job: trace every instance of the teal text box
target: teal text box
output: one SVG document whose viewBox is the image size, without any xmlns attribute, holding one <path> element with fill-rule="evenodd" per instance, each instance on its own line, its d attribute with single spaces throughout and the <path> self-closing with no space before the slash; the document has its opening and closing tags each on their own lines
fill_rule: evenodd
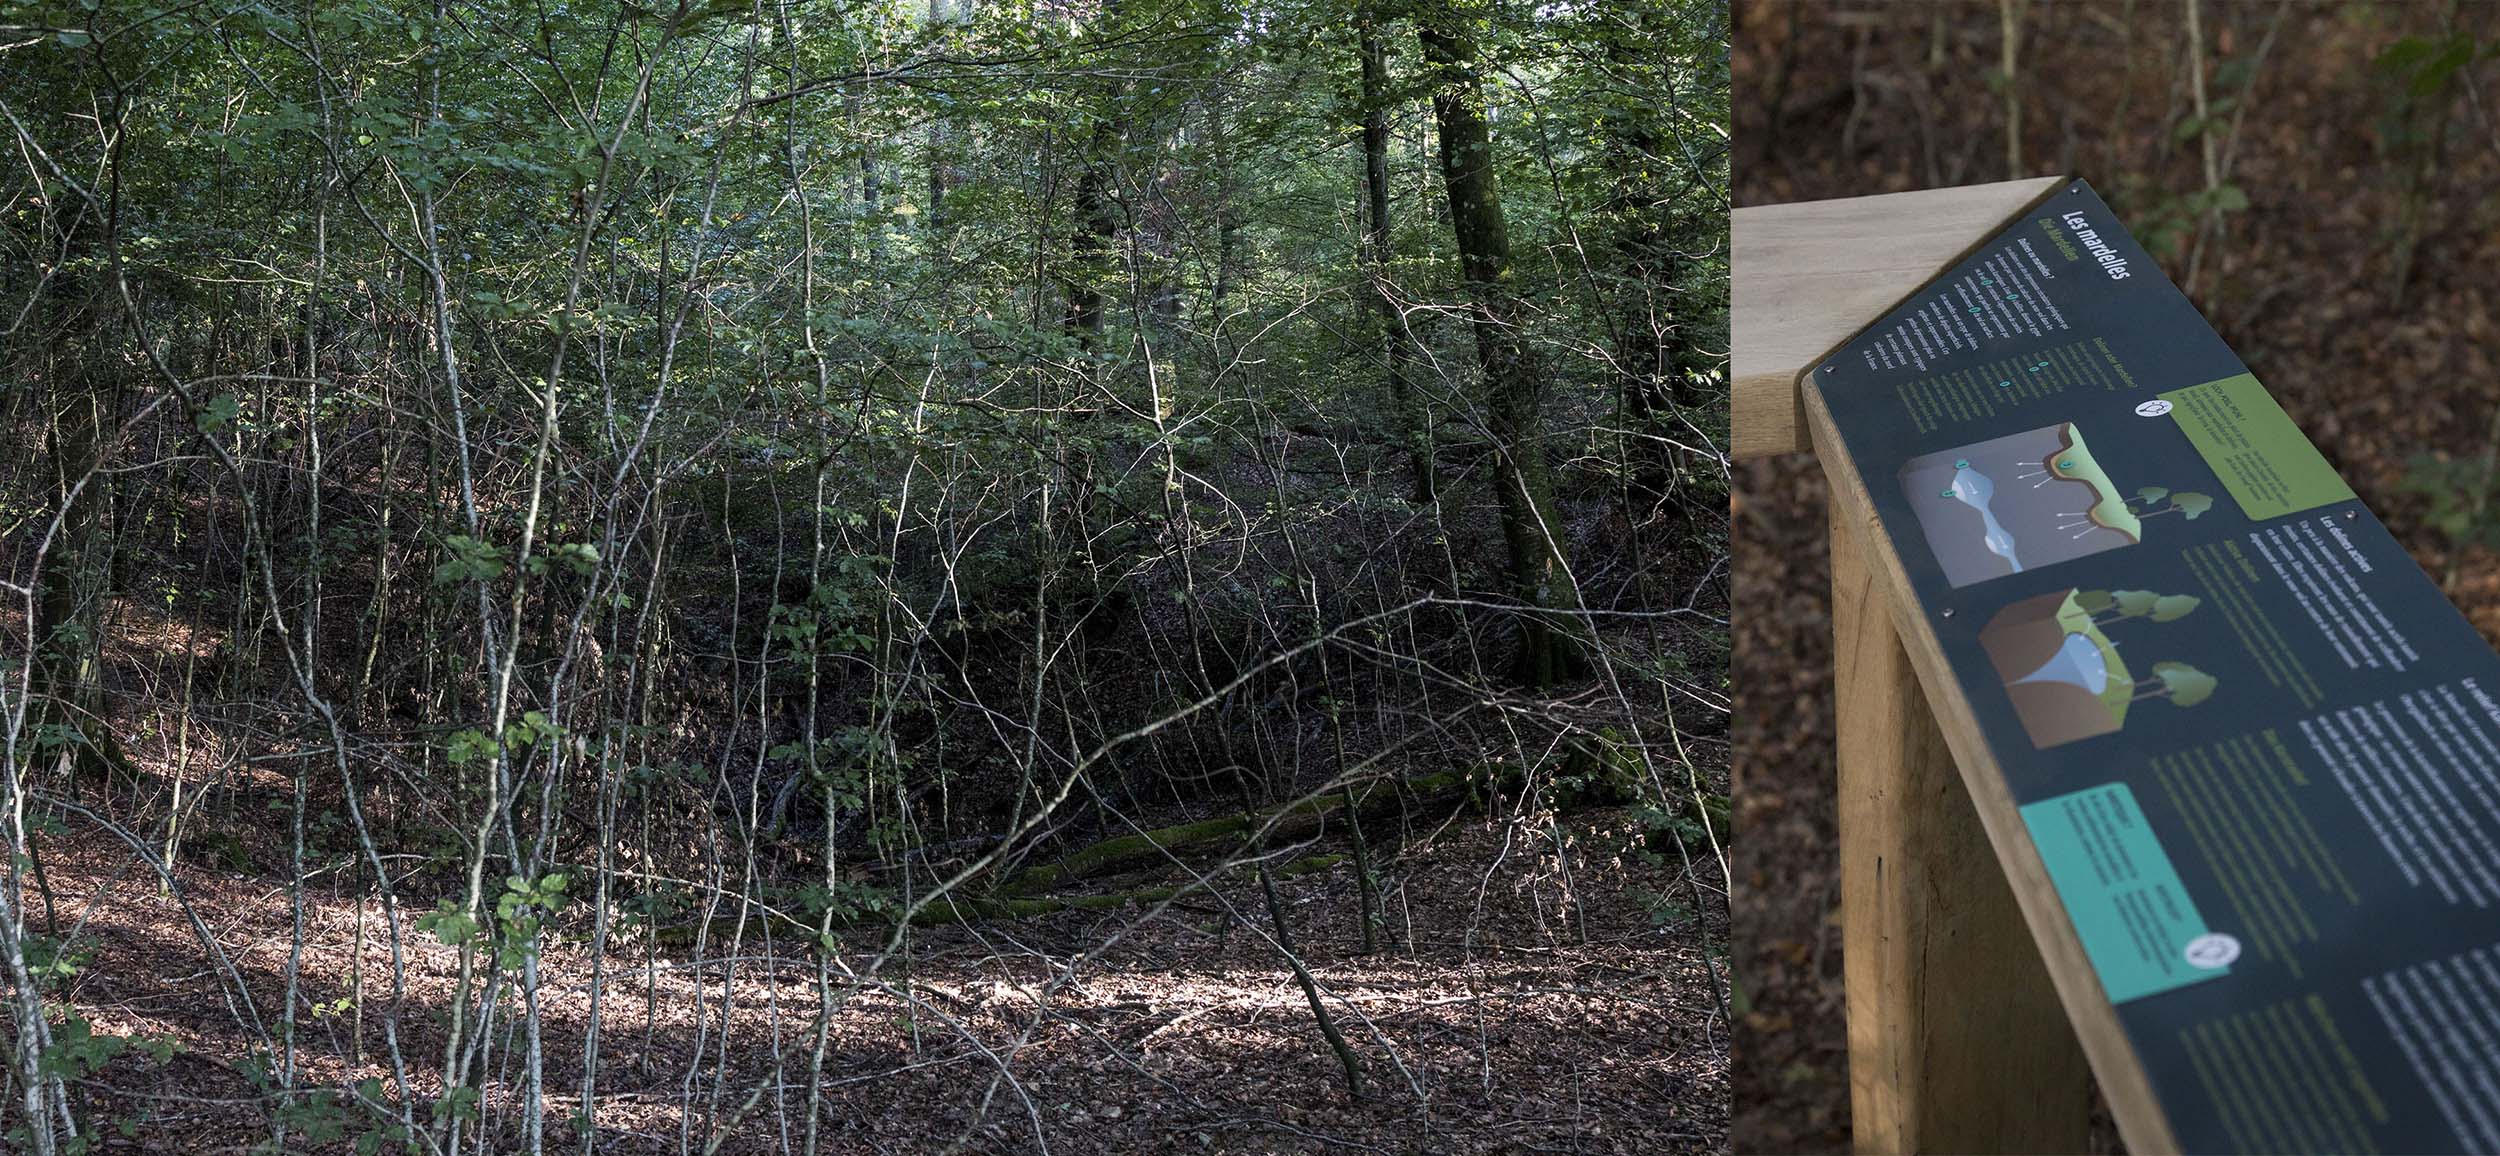
<svg viewBox="0 0 2500 1156">
<path fill-rule="evenodd" d="M 2020 811 L 2057 891 L 2110 1000 L 2118 1004 L 2228 974 L 2228 966 L 2201 967 L 2188 960 L 2188 945 L 2207 935 L 2208 928 L 2126 783 L 2112 783 L 2023 806 Z"/>
</svg>

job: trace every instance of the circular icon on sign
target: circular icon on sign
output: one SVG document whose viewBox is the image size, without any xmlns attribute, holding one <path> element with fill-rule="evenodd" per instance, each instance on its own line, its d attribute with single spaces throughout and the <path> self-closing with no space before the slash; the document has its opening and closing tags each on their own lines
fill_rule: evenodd
<svg viewBox="0 0 2500 1156">
<path fill-rule="evenodd" d="M 2139 416 L 2150 418 L 2163 416 L 2173 409 L 2172 403 L 2164 399 L 2157 398 L 2140 403 L 2135 407 L 2135 411 Z"/>
<path fill-rule="evenodd" d="M 2241 945 L 2235 937 L 2220 933 L 2208 933 L 2194 938 L 2186 945 L 2183 953 L 2186 961 L 2191 965 L 2204 970 L 2213 970 L 2226 967 L 2240 957 Z"/>
</svg>

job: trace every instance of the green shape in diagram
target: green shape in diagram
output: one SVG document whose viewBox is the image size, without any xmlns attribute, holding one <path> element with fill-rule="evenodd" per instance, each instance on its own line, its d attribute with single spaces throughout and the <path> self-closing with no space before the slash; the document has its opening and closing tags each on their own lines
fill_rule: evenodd
<svg viewBox="0 0 2500 1156">
<path fill-rule="evenodd" d="M 2094 503 L 2083 513 L 2091 524 L 2118 532 L 2140 542 L 2142 535 L 2141 519 L 2115 483 L 2094 457 L 2079 428 L 2069 424 L 2063 427 L 2066 448 L 2046 459 L 2045 466 L 2051 476 L 2062 481 L 2078 482 L 2088 487 Z"/>
<path fill-rule="evenodd" d="M 2041 749 L 2121 730 L 2131 709 L 2157 699 L 2179 708 L 2198 706 L 2214 694 L 2220 681 L 2190 663 L 2168 659 L 2152 662 L 2141 678 L 2130 668 L 2107 632 L 2126 622 L 2128 631 L 2148 631 L 2188 616 L 2202 604 L 2196 596 L 2144 590 L 2079 590 L 2070 588 L 2015 602 L 2001 609 L 1980 631 L 1980 640 L 2028 737 Z"/>
</svg>

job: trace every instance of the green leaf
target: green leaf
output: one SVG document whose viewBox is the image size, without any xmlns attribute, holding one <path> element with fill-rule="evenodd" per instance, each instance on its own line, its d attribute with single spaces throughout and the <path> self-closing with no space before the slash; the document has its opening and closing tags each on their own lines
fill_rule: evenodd
<svg viewBox="0 0 2500 1156">
<path fill-rule="evenodd" d="M 2425 37 L 2402 37 L 2380 53 L 2373 63 L 2382 70 L 2400 75 L 2412 73 L 2437 50 L 2437 44 Z"/>
<path fill-rule="evenodd" d="M 239 403 L 231 394 L 221 394 L 202 404 L 194 420 L 199 431 L 204 434 L 212 434 L 233 420 L 239 412 Z"/>
<path fill-rule="evenodd" d="M 446 538 L 443 543 L 453 557 L 437 566 L 433 578 L 437 585 L 473 579 L 478 580 L 490 579 L 501 574 L 505 566 L 503 550 L 488 543 L 464 536 L 454 535 Z"/>
<path fill-rule="evenodd" d="M 465 728 L 451 735 L 447 744 L 446 757 L 453 765 L 462 765 L 475 760 L 491 756 L 495 749 L 494 743 L 480 730 L 473 728 Z"/>
</svg>

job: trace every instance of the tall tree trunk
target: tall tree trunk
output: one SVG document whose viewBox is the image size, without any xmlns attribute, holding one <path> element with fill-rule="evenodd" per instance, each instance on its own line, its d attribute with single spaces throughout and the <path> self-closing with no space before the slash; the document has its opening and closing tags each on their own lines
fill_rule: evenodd
<svg viewBox="0 0 2500 1156">
<path fill-rule="evenodd" d="M 1578 598 L 1562 550 L 1560 522 L 1552 513 L 1549 471 L 1539 439 L 1542 373 L 1519 335 L 1521 308 L 1513 290 L 1510 250 L 1476 60 L 1477 47 L 1467 27 L 1471 12 L 1444 7 L 1423 14 L 1420 30 L 1425 59 L 1435 73 L 1434 107 L 1442 174 L 1468 296 L 1484 391 L 1511 591 L 1527 607 L 1515 672 L 1529 686 L 1546 686 L 1569 676 L 1582 663 L 1584 647 L 1577 622 Z"/>
<path fill-rule="evenodd" d="M 39 717 L 64 738 L 61 753 L 76 774 L 108 769 L 118 748 L 98 717 L 105 701 L 99 693 L 102 624 L 97 606 L 108 578 L 100 564 L 111 554 L 105 528 L 114 500 L 113 475 L 102 472 L 122 400 L 117 376 L 103 348 L 112 310 L 101 280 L 71 273 L 108 250 L 113 222 L 94 204 L 59 221 L 65 232 L 59 271 L 46 292 L 53 341 L 45 357 L 47 419 L 45 445 L 52 507 L 60 510 L 60 526 L 38 575 L 31 641 L 35 649 L 33 692 L 40 698 Z M 107 155 L 108 182 L 119 181 L 119 147 Z"/>
<path fill-rule="evenodd" d="M 1061 329 L 1075 340 L 1079 365 L 1073 395 L 1061 402 L 1067 407 L 1065 427 L 1085 426 L 1095 414 L 1113 409 L 1101 360 L 1106 327 L 1104 286 L 1112 281 L 1119 206 L 1114 190 L 1116 168 L 1130 127 L 1125 111 L 1128 86 L 1117 78 L 1104 78 L 1091 91 L 1091 123 L 1081 155 L 1068 260 L 1059 277 L 1066 297 Z M 1075 577 L 1082 597 L 1099 596 L 1103 570 L 1093 552 L 1095 519 L 1106 502 L 1095 481 L 1092 436 L 1061 436 L 1055 451 L 1068 529 L 1054 532 L 1047 511 L 1039 520 L 1049 549 L 1061 574 Z M 1096 27 L 1105 36 L 1116 36 L 1121 17 L 1120 0 L 1106 0 Z M 1045 573 L 1044 595 L 1054 579 Z"/>
<path fill-rule="evenodd" d="M 1106 108 L 1097 121 L 1089 138 L 1076 195 L 1076 219 L 1071 238 L 1071 263 L 1066 279 L 1067 304 L 1064 325 L 1077 341 L 1080 352 L 1089 356 L 1099 351 L 1104 331 L 1103 283 L 1106 275 L 1105 265 L 1117 225 L 1116 206 L 1112 193 L 1112 167 L 1124 129 L 1119 114 Z"/>
<path fill-rule="evenodd" d="M 48 439 L 53 504 L 61 511 L 61 525 L 40 576 L 35 635 L 38 651 L 36 692 L 48 700 L 42 714 L 50 721 L 85 735 L 92 729 L 88 711 L 93 704 L 99 652 L 94 580 L 104 513 L 110 504 L 107 475 L 98 474 L 114 403 L 108 388 L 94 380 L 95 368 L 80 340 L 54 364 L 65 371 L 54 379 Z"/>
<path fill-rule="evenodd" d="M 1242 215 L 1239 206 L 1239 184 L 1236 178 L 1236 154 L 1231 135 L 1231 120 L 1220 89 L 1209 99 L 1207 111 L 1208 139 L 1214 157 L 1217 233 L 1217 245 L 1206 328 L 1217 336 L 1219 355 L 1223 355 L 1221 328 L 1225 305 L 1234 290 Z"/>
<path fill-rule="evenodd" d="M 854 236 L 860 240 L 853 259 L 863 259 L 872 278 L 882 277 L 884 261 L 884 235 L 890 225 L 883 218 L 883 177 L 878 164 L 878 151 L 884 141 L 878 135 L 866 134 L 855 141 L 858 148 L 858 218 L 854 225 Z M 846 90 L 845 109 L 848 126 L 855 134 L 860 132 L 862 120 L 868 115 L 870 93 L 863 90 L 873 85 L 873 80 L 864 80 Z"/>
<path fill-rule="evenodd" d="M 1104 78 L 1093 88 L 1092 123 L 1081 160 L 1082 167 L 1075 198 L 1070 263 L 1064 279 L 1067 298 L 1063 323 L 1088 359 L 1099 350 L 1105 326 L 1102 287 L 1108 279 L 1108 263 L 1118 220 L 1113 187 L 1115 167 L 1128 132 L 1126 111 L 1128 86 L 1117 78 Z M 1106 0 L 1095 25 L 1105 35 L 1115 34 L 1121 25 L 1121 0 Z"/>
<path fill-rule="evenodd" d="M 1666 147 L 1655 117 L 1640 109 L 1609 115 L 1610 129 L 1604 155 L 1610 188 L 1606 207 L 1621 275 L 1613 335 L 1625 421 L 1632 430 L 1650 430 L 1685 413 L 1702 413 L 1712 400 L 1698 381 L 1706 363 L 1688 329 L 1690 318 L 1710 307 L 1705 302 L 1686 302 L 1677 293 L 1685 261 L 1678 243 L 1680 231 L 1659 158 Z M 1671 466 L 1665 443 L 1635 438 L 1624 450 L 1633 491 L 1653 500 L 1665 497 Z M 1607 43 L 1607 55 L 1620 66 L 1636 70 L 1643 44 L 1665 35 L 1653 13 L 1626 16 L 1629 29 Z"/>
<path fill-rule="evenodd" d="M 935 233 L 949 184 L 947 153 L 951 117 L 942 109 L 930 116 L 926 144 L 927 207 L 925 228 Z M 943 35 L 954 19 L 954 6 L 947 0 L 927 0 L 927 22 L 932 35 Z"/>
<path fill-rule="evenodd" d="M 1386 55 L 1379 33 L 1376 6 L 1371 0 L 1363 0 L 1357 14 L 1361 66 L 1362 140 L 1364 153 L 1367 210 L 1364 260 L 1384 349 L 1386 385 L 1410 452 L 1414 501 L 1429 505 L 1437 499 L 1437 482 L 1428 412 L 1408 373 L 1411 351 L 1403 317 L 1395 299 L 1389 269 L 1394 254 L 1387 161 L 1389 136 Z"/>
</svg>

